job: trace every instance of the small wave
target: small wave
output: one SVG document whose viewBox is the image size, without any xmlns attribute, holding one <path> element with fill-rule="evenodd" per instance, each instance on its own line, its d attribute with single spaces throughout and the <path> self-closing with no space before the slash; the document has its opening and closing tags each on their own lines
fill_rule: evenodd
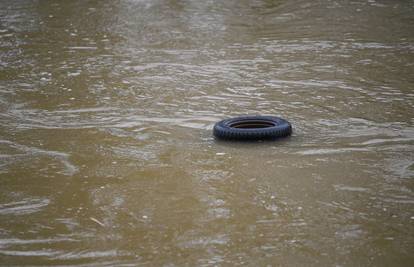
<svg viewBox="0 0 414 267">
<path fill-rule="evenodd" d="M 53 258 L 56 259 L 64 260 L 71 259 L 82 259 L 93 258 L 112 257 L 119 256 L 119 252 L 117 250 L 97 251 L 90 251 L 84 250 L 82 251 L 78 251 L 60 254 L 58 255 L 55 254 Z"/>
<path fill-rule="evenodd" d="M 410 198 L 409 198 L 406 196 L 392 196 L 383 198 L 381 199 L 385 202 L 393 203 L 404 204 L 414 204 L 414 199 Z"/>
<path fill-rule="evenodd" d="M 363 145 L 372 145 L 383 144 L 401 142 L 410 142 L 414 141 L 414 138 L 394 138 L 390 139 L 373 139 L 366 141 L 360 144 Z"/>
<path fill-rule="evenodd" d="M 296 152 L 296 154 L 305 155 L 326 155 L 342 153 L 355 152 L 364 152 L 371 151 L 370 149 L 366 148 L 337 148 L 333 149 L 312 149 Z"/>
<path fill-rule="evenodd" d="M 359 187 L 355 187 L 343 185 L 334 185 L 335 190 L 339 191 L 343 191 L 360 192 L 366 192 L 370 190 L 367 188 Z"/>
<path fill-rule="evenodd" d="M 372 42 L 362 43 L 358 43 L 354 42 L 353 44 L 352 42 L 352 47 L 356 49 L 392 49 L 397 47 L 393 46 L 392 46 L 380 43 Z"/>
<path fill-rule="evenodd" d="M 69 161 L 69 154 L 61 152 L 48 150 L 38 149 L 40 148 L 31 147 L 19 144 L 6 140 L 0 140 L 0 144 L 4 144 L 10 147 L 18 150 L 24 152 L 24 154 L 12 155 L 2 155 L 2 157 L 9 157 L 7 156 L 22 158 L 41 155 L 45 155 L 59 160 L 63 165 L 65 167 L 62 173 L 71 176 L 78 172 L 80 170 L 76 166 Z"/>
<path fill-rule="evenodd" d="M 71 46 L 73 47 L 68 47 L 69 50 L 96 50 L 99 48 L 95 47 L 81 46 Z"/>
<path fill-rule="evenodd" d="M 49 249 L 43 249 L 41 250 L 32 250 L 28 251 L 10 250 L 0 250 L 0 254 L 6 255 L 9 256 L 31 257 L 37 256 L 46 257 L 51 257 L 59 254 L 61 252 Z"/>
<path fill-rule="evenodd" d="M 204 247 L 208 245 L 226 245 L 229 241 L 229 240 L 228 236 L 224 235 L 216 235 L 218 236 L 204 237 L 194 237 L 194 238 L 190 236 L 182 236 L 178 242 L 179 247 L 184 249 L 200 247 Z"/>
<path fill-rule="evenodd" d="M 145 122 L 176 124 L 179 126 L 200 129 L 206 129 L 211 122 L 217 121 L 218 118 L 212 115 L 205 114 L 201 111 L 199 115 L 194 115 L 178 114 L 174 117 L 166 116 L 167 117 L 137 115 L 135 109 L 127 110 L 122 113 L 114 108 L 88 108 L 84 109 L 47 111 L 35 110 L 26 110 L 16 111 L 9 116 L 13 125 L 20 129 L 75 129 L 104 128 L 133 128 L 141 125 Z M 62 158 L 66 157 L 63 153 L 57 152 Z M 59 155 L 51 151 L 48 152 L 43 151 L 45 153 Z M 84 113 L 89 114 L 86 116 L 80 116 Z M 37 152 L 42 152 L 40 149 L 36 149 Z"/>
<path fill-rule="evenodd" d="M 12 202 L 4 204 L 0 204 L 0 215 L 6 215 L 10 214 L 17 215 L 22 215 L 29 214 L 37 212 L 41 210 L 45 207 L 49 205 L 50 201 L 49 199 L 45 198 L 31 198 L 29 199 L 25 199 L 20 201 Z"/>
<path fill-rule="evenodd" d="M 6 247 L 18 245 L 38 244 L 48 244 L 62 242 L 75 242 L 80 241 L 70 238 L 56 238 L 36 239 L 26 239 L 10 238 L 6 238 L 4 239 L 0 239 L 0 247 Z"/>
</svg>

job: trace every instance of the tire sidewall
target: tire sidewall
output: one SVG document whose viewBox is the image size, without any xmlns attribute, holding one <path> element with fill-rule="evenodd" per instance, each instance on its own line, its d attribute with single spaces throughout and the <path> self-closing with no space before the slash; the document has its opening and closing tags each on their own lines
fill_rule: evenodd
<svg viewBox="0 0 414 267">
<path fill-rule="evenodd" d="M 239 117 L 231 118 L 220 121 L 216 123 L 213 130 L 214 134 L 217 138 L 225 139 L 244 140 L 253 140 L 270 139 L 274 139 L 287 136 L 291 134 L 291 124 L 287 121 L 279 117 L 271 116 L 243 116 Z M 239 122 L 248 121 L 253 120 L 268 122 L 275 124 L 276 125 L 268 127 L 262 128 L 239 128 L 229 127 L 233 124 Z"/>
</svg>

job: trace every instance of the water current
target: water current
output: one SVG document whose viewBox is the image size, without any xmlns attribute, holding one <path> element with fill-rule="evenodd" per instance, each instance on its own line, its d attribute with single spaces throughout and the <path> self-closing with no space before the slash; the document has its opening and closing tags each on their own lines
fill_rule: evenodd
<svg viewBox="0 0 414 267">
<path fill-rule="evenodd" d="M 414 0 L 307 1 L 303 0 L 122 0 L 113 1 L 1 0 L 0 5 L 0 265 L 7 266 L 414 266 Z M 234 143 L 215 140 L 212 135 L 213 124 L 222 119 L 247 114 L 279 115 L 293 123 L 293 136 L 273 142 Z"/>
</svg>

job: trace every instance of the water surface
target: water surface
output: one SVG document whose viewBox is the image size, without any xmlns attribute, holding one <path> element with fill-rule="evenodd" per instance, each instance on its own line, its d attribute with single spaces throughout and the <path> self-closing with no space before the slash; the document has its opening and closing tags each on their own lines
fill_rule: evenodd
<svg viewBox="0 0 414 267">
<path fill-rule="evenodd" d="M 0 262 L 4 266 L 31 265 L 76 266 L 413 266 L 414 260 L 414 1 L 339 1 L 267 0 L 245 1 L 151 0 L 99 1 L 5 0 L 0 2 Z M 210 133 L 214 123 L 220 119 L 247 114 L 278 115 L 293 123 L 294 136 L 276 142 L 228 143 L 215 140 Z"/>
</svg>

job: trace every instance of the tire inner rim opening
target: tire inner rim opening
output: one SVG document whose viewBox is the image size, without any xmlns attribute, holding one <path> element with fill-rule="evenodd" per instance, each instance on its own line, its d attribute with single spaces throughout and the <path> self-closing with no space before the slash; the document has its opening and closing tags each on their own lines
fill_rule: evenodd
<svg viewBox="0 0 414 267">
<path fill-rule="evenodd" d="M 256 128 L 267 128 L 271 127 L 276 126 L 276 124 L 272 122 L 268 121 L 258 120 L 253 120 L 249 121 L 235 122 L 229 125 L 232 128 L 239 128 L 243 129 Z"/>
</svg>

